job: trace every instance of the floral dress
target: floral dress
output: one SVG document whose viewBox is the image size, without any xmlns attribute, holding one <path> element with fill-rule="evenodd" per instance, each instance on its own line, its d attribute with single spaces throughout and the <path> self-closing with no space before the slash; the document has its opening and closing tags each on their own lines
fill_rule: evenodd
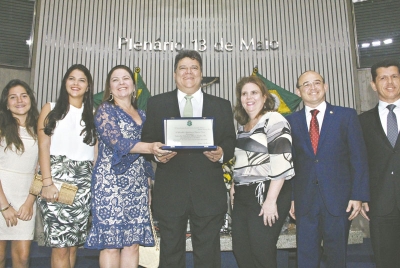
<svg viewBox="0 0 400 268">
<path fill-rule="evenodd" d="M 150 162 L 146 161 L 140 154 L 133 154 L 128 152 L 140 141 L 142 126 L 137 124 L 132 118 L 119 107 L 106 102 L 99 107 L 95 119 L 95 123 L 99 139 L 99 146 L 98 155 L 92 177 L 92 203 L 91 208 L 93 220 L 91 229 L 85 247 L 94 249 L 121 248 L 137 244 L 152 246 L 154 242 L 149 215 L 148 191 L 149 189 L 148 178 L 155 176 Z M 143 123 L 145 120 L 145 112 L 138 110 Z"/>
</svg>

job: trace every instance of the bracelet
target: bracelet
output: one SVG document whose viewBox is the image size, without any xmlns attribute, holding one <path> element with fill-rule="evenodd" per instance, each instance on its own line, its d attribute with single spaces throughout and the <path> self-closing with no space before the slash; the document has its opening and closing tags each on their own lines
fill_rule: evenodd
<svg viewBox="0 0 400 268">
<path fill-rule="evenodd" d="M 53 177 L 51 176 L 49 177 L 44 178 L 41 180 L 51 179 Z"/>
<path fill-rule="evenodd" d="M 42 188 L 44 187 L 48 187 L 53 185 L 55 183 L 52 183 L 48 185 L 43 185 Z"/>
<path fill-rule="evenodd" d="M 9 205 L 7 207 L 0 209 L 0 212 L 4 212 L 5 211 L 11 207 L 11 203 L 9 203 Z"/>
</svg>

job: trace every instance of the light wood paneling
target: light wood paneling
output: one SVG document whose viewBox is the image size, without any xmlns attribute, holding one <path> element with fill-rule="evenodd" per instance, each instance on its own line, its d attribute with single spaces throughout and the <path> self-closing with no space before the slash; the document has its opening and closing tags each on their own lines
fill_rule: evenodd
<svg viewBox="0 0 400 268">
<path fill-rule="evenodd" d="M 192 40 L 205 40 L 206 49 L 201 54 L 203 58 L 203 76 L 220 76 L 220 83 L 209 86 L 205 90 L 210 93 L 235 102 L 234 90 L 236 83 L 241 77 L 251 75 L 254 66 L 258 66 L 260 73 L 268 79 L 294 93 L 297 76 L 306 70 L 313 69 L 323 74 L 330 87 L 327 98 L 332 104 L 355 107 L 354 83 L 352 56 L 354 52 L 351 48 L 348 7 L 351 1 L 321 0 L 295 0 L 256 1 L 252 0 L 231 1 L 227 0 L 194 0 L 190 1 L 174 0 L 112 0 L 67 0 L 39 0 L 37 9 L 41 11 L 36 33 L 37 44 L 35 48 L 34 77 L 34 88 L 38 95 L 39 106 L 56 99 L 63 75 L 69 66 L 75 63 L 82 63 L 90 69 L 95 81 L 95 92 L 102 91 L 107 71 L 117 64 L 126 64 L 132 68 L 140 66 L 142 77 L 153 95 L 172 90 L 174 86 L 173 75 L 173 61 L 177 52 L 175 48 L 164 50 L 164 42 L 173 43 L 182 42 L 187 50 L 195 48 Z M 239 50 L 243 39 L 247 44 L 252 40 L 265 43 L 265 39 L 279 41 L 279 48 L 275 50 Z M 142 50 L 129 49 L 129 43 L 118 50 L 118 41 L 120 37 L 131 38 L 133 42 L 141 42 L 143 46 Z M 214 44 L 220 41 L 233 43 L 232 51 L 217 52 L 214 48 Z M 156 51 L 154 45 L 156 41 L 161 41 L 162 51 Z M 154 47 L 144 49 L 145 42 L 150 42 Z"/>
</svg>

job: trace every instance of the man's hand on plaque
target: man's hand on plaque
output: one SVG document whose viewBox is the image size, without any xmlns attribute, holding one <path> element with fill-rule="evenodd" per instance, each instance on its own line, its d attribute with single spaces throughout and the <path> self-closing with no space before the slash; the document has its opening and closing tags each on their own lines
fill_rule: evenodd
<svg viewBox="0 0 400 268">
<path fill-rule="evenodd" d="M 217 149 L 212 151 L 204 151 L 203 153 L 210 161 L 215 162 L 219 161 L 221 158 L 223 154 L 223 151 L 221 147 L 217 146 Z"/>
</svg>

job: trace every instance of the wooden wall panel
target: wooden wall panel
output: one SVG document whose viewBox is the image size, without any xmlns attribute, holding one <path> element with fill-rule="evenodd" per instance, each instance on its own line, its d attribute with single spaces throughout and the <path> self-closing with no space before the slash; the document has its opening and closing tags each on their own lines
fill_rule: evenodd
<svg viewBox="0 0 400 268">
<path fill-rule="evenodd" d="M 354 52 L 350 43 L 349 9 L 350 1 L 320 0 L 301 1 L 297 0 L 256 1 L 202 0 L 185 1 L 181 0 L 115 0 L 111 1 L 103 0 L 92 1 L 88 0 L 41 0 L 37 2 L 40 16 L 36 31 L 35 61 L 32 65 L 34 74 L 34 88 L 38 95 L 39 106 L 56 99 L 63 75 L 69 66 L 75 63 L 82 63 L 90 69 L 95 81 L 95 92 L 102 91 L 108 70 L 117 64 L 126 64 L 132 68 L 140 66 L 143 79 L 153 95 L 174 89 L 173 72 L 173 61 L 177 52 L 175 48 L 164 50 L 164 42 L 174 43 L 182 42 L 186 49 L 194 49 L 193 40 L 197 40 L 198 46 L 202 39 L 207 47 L 201 54 L 203 58 L 203 75 L 220 77 L 220 83 L 205 88 L 206 92 L 228 99 L 234 104 L 235 100 L 234 91 L 236 83 L 241 77 L 251 75 L 254 66 L 258 66 L 260 73 L 268 79 L 294 93 L 297 76 L 306 70 L 313 69 L 323 74 L 330 88 L 326 98 L 333 104 L 355 108 L 354 79 Z M 259 51 L 250 49 L 240 50 L 242 38 L 247 44 L 253 39 L 254 41 L 275 40 L 279 42 L 279 48 Z M 133 42 L 151 42 L 153 49 L 129 50 L 129 43 L 118 50 L 118 41 L 120 37 L 131 38 Z M 219 52 L 214 49 L 214 44 L 221 41 L 232 42 L 234 50 Z M 153 46 L 157 40 L 162 43 L 162 51 L 156 51 Z"/>
</svg>

